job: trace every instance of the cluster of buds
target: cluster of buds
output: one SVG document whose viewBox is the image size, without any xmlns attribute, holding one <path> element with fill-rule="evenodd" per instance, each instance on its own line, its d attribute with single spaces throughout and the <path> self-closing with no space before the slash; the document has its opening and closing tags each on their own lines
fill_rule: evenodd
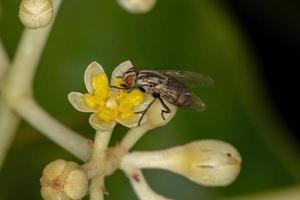
<svg viewBox="0 0 300 200">
<path fill-rule="evenodd" d="M 113 174 L 116 169 L 120 169 L 124 171 L 129 178 L 138 196 L 142 199 L 148 198 L 155 199 L 167 199 L 155 194 L 154 194 L 143 178 L 141 172 L 136 170 L 148 168 L 162 169 L 174 172 L 181 175 L 194 182 L 206 186 L 225 186 L 233 182 L 240 172 L 241 158 L 237 150 L 231 145 L 222 141 L 212 140 L 205 140 L 192 142 L 187 144 L 163 150 L 156 151 L 136 152 L 129 152 L 130 149 L 139 138 L 149 130 L 167 124 L 174 116 L 177 110 L 177 107 L 166 102 L 171 111 L 162 120 L 161 111 L 165 107 L 158 101 L 154 101 L 151 95 L 137 89 L 127 90 L 114 87 L 120 85 L 120 75 L 129 69 L 133 67 L 130 61 L 125 61 L 118 66 L 112 74 L 111 81 L 109 81 L 101 65 L 93 61 L 85 70 L 84 81 L 87 89 L 87 93 L 71 92 L 68 96 L 70 103 L 79 111 L 92 113 L 89 121 L 91 125 L 96 131 L 99 139 L 95 139 L 93 152 L 89 161 L 82 167 L 73 162 L 69 162 L 62 160 L 58 160 L 49 164 L 45 169 L 41 178 L 42 190 L 42 195 L 45 200 L 56 199 L 66 200 L 75 199 L 82 199 L 87 193 L 89 187 L 91 192 L 96 187 L 96 192 L 101 192 L 99 186 L 103 193 L 106 192 L 103 181 L 103 177 Z M 108 144 L 110 136 L 108 136 L 112 131 L 117 122 L 131 129 L 121 142 L 117 145 L 108 149 L 106 145 Z M 151 106 L 143 116 L 141 123 L 139 124 L 142 115 L 140 111 L 145 110 L 150 104 Z M 98 186 L 95 180 L 100 180 Z M 103 141 L 106 137 L 107 141 Z"/>
<path fill-rule="evenodd" d="M 77 163 L 69 161 L 61 160 L 61 159 L 52 162 L 46 166 L 43 171 L 43 175 L 40 180 L 41 184 L 41 193 L 43 198 L 49 200 L 59 199 L 64 200 L 78 200 L 83 198 L 87 194 L 88 188 L 88 179 L 87 174 Z"/>
<path fill-rule="evenodd" d="M 31 29 L 36 29 L 40 28 L 45 27 L 50 24 L 52 20 L 54 17 L 54 6 L 52 0 L 22 0 L 19 7 L 19 16 L 20 20 L 24 26 L 25 27 Z M 155 5 L 156 1 L 157 0 L 117 0 L 117 1 L 121 7 L 122 7 L 127 11 L 134 14 L 141 14 L 149 12 Z M 1 7 L 0 9 L 0 15 L 1 13 Z"/>
</svg>

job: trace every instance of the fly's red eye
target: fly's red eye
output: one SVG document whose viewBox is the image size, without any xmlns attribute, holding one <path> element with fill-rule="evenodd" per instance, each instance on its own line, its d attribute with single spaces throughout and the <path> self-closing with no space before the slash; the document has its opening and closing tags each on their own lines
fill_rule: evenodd
<svg viewBox="0 0 300 200">
<path fill-rule="evenodd" d="M 134 75 L 128 75 L 127 77 L 126 75 L 125 82 L 127 86 L 132 86 L 134 81 Z"/>
</svg>

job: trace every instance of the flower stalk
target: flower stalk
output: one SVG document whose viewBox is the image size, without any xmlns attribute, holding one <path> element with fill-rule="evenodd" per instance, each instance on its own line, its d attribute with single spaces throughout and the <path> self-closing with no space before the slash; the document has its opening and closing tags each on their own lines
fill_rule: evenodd
<svg viewBox="0 0 300 200">
<path fill-rule="evenodd" d="M 0 39 L 0 79 L 1 81 L 3 77 L 6 72 L 7 69 L 9 65 L 9 60 L 8 56 L 6 52 L 3 44 L 1 38 Z"/>
<path fill-rule="evenodd" d="M 138 127 L 132 128 L 127 132 L 123 138 L 120 143 L 120 145 L 128 151 L 146 134 L 151 128 L 147 125 L 143 125 Z"/>
<path fill-rule="evenodd" d="M 121 169 L 123 170 L 130 181 L 131 184 L 136 194 L 140 200 L 172 200 L 159 194 L 152 190 L 150 186 L 148 184 L 140 169 L 133 167 L 128 166 L 128 167 Z"/>
<path fill-rule="evenodd" d="M 95 141 L 94 139 L 92 154 L 90 160 L 85 166 L 87 170 L 89 178 L 91 178 L 90 193 L 90 199 L 93 200 L 100 200 L 104 199 L 103 195 L 105 191 L 104 180 L 105 176 L 106 160 L 106 154 L 108 145 L 111 137 L 112 131 L 113 129 L 106 131 L 96 131 Z"/>
<path fill-rule="evenodd" d="M 94 140 L 92 155 L 90 161 L 85 165 L 87 166 L 91 165 L 89 171 L 88 169 L 88 174 L 90 178 L 94 179 L 98 182 L 99 178 L 103 179 L 99 182 L 105 182 L 103 180 L 104 176 L 106 159 L 106 153 L 109 142 L 111 136 L 112 130 L 108 131 L 97 131 L 96 133 L 95 142 Z M 97 192 L 95 193 L 98 193 L 98 189 Z"/>
<path fill-rule="evenodd" d="M 81 136 L 54 119 L 45 111 L 30 97 L 22 97 L 22 101 L 14 107 L 17 113 L 37 129 L 44 135 L 54 142 L 68 151 L 74 155 L 81 160 L 86 161 L 88 160 L 91 154 L 91 141 Z"/>
<path fill-rule="evenodd" d="M 1 137 L 0 144 L 0 171 L 4 162 L 6 155 L 13 140 L 19 123 L 19 117 L 14 114 L 11 110 L 3 101 L 2 97 L 0 95 L 0 139 Z"/>
<path fill-rule="evenodd" d="M 51 139 L 69 151 L 73 153 L 79 158 L 86 161 L 90 155 L 90 142 L 67 128 L 55 120 L 42 109 L 36 103 L 32 98 L 32 84 L 36 69 L 53 24 L 53 22 L 48 26 L 38 30 L 34 30 L 24 29 L 16 54 L 11 66 L 7 72 L 1 88 L 1 92 L 3 100 L 1 112 L 5 117 L 1 117 L 1 127 L 7 132 L 0 132 L 4 135 L 1 141 L 3 150 L 0 155 L 0 160 L 4 159 L 7 150 L 12 139 L 18 123 L 9 110 L 13 110 Z M 55 12 L 55 16 L 61 4 L 62 0 L 54 0 L 53 3 Z M 4 48 L 1 48 L 0 52 L 1 57 L 6 58 Z M 4 59 L 0 61 L 2 67 L 5 60 L 6 65 L 8 59 Z M 78 145 L 81 147 L 79 151 Z"/>
<path fill-rule="evenodd" d="M 42 53 L 47 41 L 48 37 L 53 26 L 53 22 L 46 27 L 41 29 L 36 30 L 24 29 L 20 42 L 18 47 L 10 70 L 8 74 L 6 86 L 9 91 L 7 95 L 9 95 L 8 98 L 17 96 L 21 94 L 27 93 L 31 93 L 32 84 L 36 69 L 40 60 Z M 54 19 L 60 7 L 62 0 L 53 0 L 53 4 L 55 12 L 54 11 Z M 16 101 L 13 98 L 9 100 Z"/>
<path fill-rule="evenodd" d="M 19 117 L 14 114 L 6 103 L 2 93 L 4 75 L 7 73 L 9 65 L 9 59 L 1 39 L 0 37 L 0 139 L 1 137 L 0 144 L 0 170 L 2 166 L 9 148 L 15 135 L 19 121 Z"/>
<path fill-rule="evenodd" d="M 199 184 L 209 186 L 225 186 L 229 184 L 234 180 L 235 180 L 240 171 L 241 158 L 237 150 L 229 144 L 221 141 L 213 140 L 202 140 L 193 142 L 183 145 L 163 150 L 142 152 L 133 152 L 124 156 L 120 166 L 123 170 L 126 166 L 131 165 L 137 168 L 152 168 L 168 170 L 179 174 Z"/>
</svg>

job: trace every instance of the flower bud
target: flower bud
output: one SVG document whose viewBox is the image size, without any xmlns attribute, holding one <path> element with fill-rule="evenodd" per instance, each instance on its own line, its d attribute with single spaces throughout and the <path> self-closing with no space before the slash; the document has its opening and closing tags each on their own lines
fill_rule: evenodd
<svg viewBox="0 0 300 200">
<path fill-rule="evenodd" d="M 124 157 L 122 163 L 122 167 L 124 168 L 129 165 L 141 168 L 159 168 L 169 170 L 182 175 L 191 180 L 199 184 L 207 186 L 225 186 L 234 181 L 240 172 L 241 158 L 237 150 L 229 144 L 221 141 L 213 140 L 203 140 L 194 142 L 184 145 L 164 150 L 151 152 L 134 152 Z"/>
<path fill-rule="evenodd" d="M 119 5 L 129 12 L 135 14 L 140 14 L 148 12 L 153 8 L 156 2 L 156 0 L 118 0 Z"/>
<path fill-rule="evenodd" d="M 170 113 L 163 112 L 161 111 L 166 111 L 166 109 L 163 105 L 158 98 L 157 98 L 149 108 L 146 113 L 145 116 L 146 116 L 145 125 L 152 129 L 153 128 L 160 127 L 166 125 L 175 115 L 177 110 L 177 106 L 174 105 L 169 103 L 164 99 L 163 100 L 165 105 L 170 109 Z M 144 105 L 142 102 L 139 108 L 137 109 L 142 110 L 147 109 L 147 108 L 151 103 L 154 99 L 151 94 L 147 94 L 148 95 L 145 95 Z"/>
<path fill-rule="evenodd" d="M 31 29 L 35 29 L 47 26 L 51 21 L 53 17 L 54 13 L 53 10 L 53 5 L 52 0 L 22 0 L 19 9 L 19 17 L 24 26 Z"/>
<path fill-rule="evenodd" d="M 213 140 L 205 140 L 203 141 L 193 142 L 178 148 L 174 148 L 172 157 L 174 161 L 175 161 L 171 167 L 173 171 L 181 174 L 191 180 L 203 185 L 210 186 L 225 186 L 229 184 L 235 180 L 240 171 L 241 159 L 240 155 L 234 147 L 227 143 L 219 141 Z"/>
<path fill-rule="evenodd" d="M 41 184 L 41 192 L 43 199 L 48 200 L 79 200 L 83 198 L 87 194 L 88 188 L 88 178 L 86 173 L 77 163 L 60 159 L 47 165 L 43 171 L 43 175 L 40 180 Z"/>
</svg>

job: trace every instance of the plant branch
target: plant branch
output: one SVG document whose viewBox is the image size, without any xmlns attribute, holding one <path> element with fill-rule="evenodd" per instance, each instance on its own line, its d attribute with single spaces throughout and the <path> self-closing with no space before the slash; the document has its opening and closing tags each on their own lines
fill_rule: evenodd
<svg viewBox="0 0 300 200">
<path fill-rule="evenodd" d="M 122 170 L 123 170 L 130 181 L 131 185 L 132 185 L 135 192 L 139 198 L 141 200 L 171 200 L 159 194 L 158 194 L 152 190 L 146 181 L 142 173 L 138 168 L 130 167 L 129 166 L 126 168 L 122 168 Z"/>
<path fill-rule="evenodd" d="M 40 107 L 37 104 L 31 97 L 32 84 L 36 69 L 38 65 L 44 47 L 46 43 L 53 24 L 53 22 L 45 28 L 41 28 L 37 30 L 33 30 L 25 29 L 23 33 L 13 62 L 3 86 L 3 96 L 8 105 L 31 124 L 39 130 L 46 136 L 79 158 L 85 161 L 90 157 L 91 148 L 90 147 L 90 142 L 86 139 L 65 127 L 50 116 Z M 57 13 L 62 0 L 53 0 L 55 15 Z"/>
<path fill-rule="evenodd" d="M 87 167 L 90 167 L 91 170 L 88 170 L 89 177 L 92 177 L 91 181 L 90 190 L 90 199 L 93 200 L 100 200 L 104 199 L 103 194 L 104 194 L 106 190 L 105 189 L 104 182 L 106 167 L 106 155 L 107 149 L 112 133 L 112 129 L 108 131 L 97 131 L 96 134 L 93 146 L 93 149 L 90 161 L 87 163 Z"/>
<path fill-rule="evenodd" d="M 66 127 L 59 122 L 54 119 L 35 102 L 31 97 L 27 96 L 23 96 L 14 106 L 16 112 L 44 135 L 60 146 L 76 156 L 78 158 L 84 161 L 88 160 L 91 154 L 91 141 L 79 135 Z"/>
<path fill-rule="evenodd" d="M 62 0 L 53 0 L 55 15 L 53 21 L 47 27 L 38 29 L 39 30 L 24 29 L 14 60 L 11 67 L 9 75 L 7 79 L 9 88 L 11 94 L 18 95 L 21 93 L 31 92 L 32 84 L 36 69 L 40 60 L 43 50 L 48 38 L 50 32 L 53 26 L 54 20 L 57 13 L 61 4 Z"/>
<path fill-rule="evenodd" d="M 6 72 L 7 69 L 9 65 L 9 59 L 7 54 L 5 50 L 5 48 L 2 42 L 1 37 L 0 40 L 0 79 L 1 81 L 3 77 Z"/>
<path fill-rule="evenodd" d="M 103 200 L 104 198 L 105 187 L 104 184 L 104 176 L 99 175 L 99 176 L 94 177 L 91 181 L 89 191 L 90 189 L 90 200 Z"/>
<path fill-rule="evenodd" d="M 130 181 L 131 184 L 140 200 L 168 200 L 167 198 L 158 194 L 151 189 L 144 177 L 140 169 L 133 167 L 130 166 L 134 166 L 129 162 L 125 161 L 124 165 L 123 160 L 128 155 L 126 155 L 122 158 L 122 162 L 119 169 L 123 170 L 126 175 Z M 153 127 L 147 125 L 143 125 L 143 126 L 133 128 L 129 130 L 121 141 L 120 145 L 128 151 L 133 147 L 142 136 Z"/>
<path fill-rule="evenodd" d="M 170 160 L 168 156 L 164 156 L 164 152 L 162 151 L 135 151 L 137 152 L 132 152 L 126 155 L 122 158 L 121 165 L 122 168 L 126 168 L 127 165 L 133 166 L 140 169 L 143 168 L 151 168 L 168 169 L 169 166 L 173 164 L 171 158 Z"/>
<path fill-rule="evenodd" d="M 5 103 L 0 99 L 0 147 L 0 170 L 3 164 L 9 148 L 12 142 L 16 132 L 19 122 L 19 118 L 11 112 L 11 111 Z"/>
<path fill-rule="evenodd" d="M 4 100 L 2 93 L 2 80 L 7 72 L 7 69 L 9 65 L 9 59 L 4 46 L 0 37 L 0 82 L 1 80 L 0 87 L 0 139 L 0 169 L 1 169 L 9 148 L 15 135 L 17 127 L 19 123 L 19 118 L 12 113 L 12 112 Z"/>
<path fill-rule="evenodd" d="M 144 126 L 141 126 L 133 128 L 130 129 L 123 138 L 120 143 L 120 145 L 128 151 L 133 147 L 142 136 L 144 136 L 147 131 L 151 129 L 152 128 L 146 125 L 142 125 Z"/>
</svg>

